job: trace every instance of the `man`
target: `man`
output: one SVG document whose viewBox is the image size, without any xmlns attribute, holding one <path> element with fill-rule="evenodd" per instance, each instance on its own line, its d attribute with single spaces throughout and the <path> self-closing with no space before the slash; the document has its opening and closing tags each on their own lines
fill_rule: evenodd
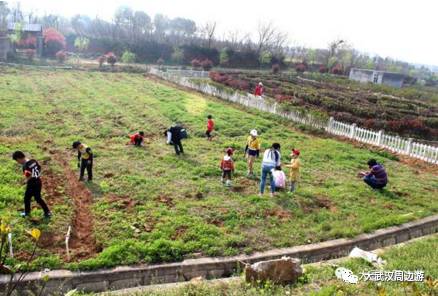
<svg viewBox="0 0 438 296">
<path fill-rule="evenodd" d="M 174 125 L 168 129 L 167 133 L 168 137 L 168 144 L 173 144 L 175 151 L 176 155 L 184 154 L 184 150 L 182 145 L 182 141 L 181 141 L 183 137 L 182 132 L 183 128 L 180 125 L 176 124 Z"/>
<path fill-rule="evenodd" d="M 374 189 L 382 189 L 387 185 L 388 181 L 387 173 L 386 172 L 385 168 L 374 159 L 370 159 L 367 163 L 371 171 L 367 172 L 363 172 L 359 173 L 359 177 L 362 177 L 364 182 Z"/>
<path fill-rule="evenodd" d="M 93 154 L 91 148 L 86 145 L 81 143 L 80 141 L 77 141 L 72 144 L 73 149 L 77 150 L 78 154 L 77 156 L 78 160 L 78 168 L 80 168 L 80 176 L 79 181 L 84 181 L 84 176 L 85 170 L 87 170 L 88 180 L 90 182 L 92 181 L 93 177 L 92 169 L 93 165 Z"/>
<path fill-rule="evenodd" d="M 245 152 L 247 159 L 248 172 L 247 176 L 250 177 L 254 176 L 253 169 L 253 165 L 256 157 L 258 157 L 260 153 L 261 142 L 259 141 L 257 130 L 253 129 L 255 130 L 251 130 L 249 137 L 247 138 L 246 149 L 245 147 Z"/>
<path fill-rule="evenodd" d="M 256 96 L 263 96 L 264 92 L 263 82 L 262 84 L 262 82 L 258 82 L 260 83 L 256 86 L 254 94 Z"/>
<path fill-rule="evenodd" d="M 138 146 L 136 147 L 144 146 L 144 133 L 145 132 L 141 131 L 135 134 L 130 136 L 130 140 L 129 144 L 131 145 Z"/>
<path fill-rule="evenodd" d="M 41 167 L 37 161 L 33 159 L 27 159 L 25 155 L 22 151 L 15 151 L 12 156 L 13 159 L 22 166 L 23 173 L 26 179 L 26 188 L 24 196 L 24 205 L 25 207 L 24 212 L 21 213 L 22 217 L 26 217 L 30 216 L 31 210 L 31 200 L 33 196 L 36 202 L 40 205 L 44 212 L 44 217 L 49 219 L 52 215 L 47 205 L 41 197 L 42 184 L 41 179 Z"/>
</svg>

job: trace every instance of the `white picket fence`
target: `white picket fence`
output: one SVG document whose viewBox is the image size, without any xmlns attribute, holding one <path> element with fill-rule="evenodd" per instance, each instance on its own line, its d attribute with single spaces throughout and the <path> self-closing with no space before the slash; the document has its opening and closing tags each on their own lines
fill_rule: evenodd
<svg viewBox="0 0 438 296">
<path fill-rule="evenodd" d="M 206 82 L 198 81 L 194 82 L 189 78 L 198 77 L 205 77 L 206 71 L 174 70 L 164 72 L 154 68 L 150 68 L 150 74 L 154 75 L 182 86 L 190 88 L 219 98 L 280 116 L 291 120 L 294 122 L 315 128 L 324 129 L 327 133 L 352 139 L 361 142 L 384 148 L 397 153 L 420 159 L 429 163 L 438 164 L 438 147 L 431 146 L 414 142 L 413 139 L 405 139 L 398 136 L 387 135 L 382 131 L 374 131 L 360 128 L 355 124 L 350 124 L 337 121 L 332 118 L 329 121 L 314 117 L 310 114 L 298 111 L 284 111 L 277 102 L 268 98 L 257 97 L 251 94 L 245 94 L 225 88 L 221 89 Z M 203 76 L 195 76 L 194 72 L 204 72 Z"/>
</svg>

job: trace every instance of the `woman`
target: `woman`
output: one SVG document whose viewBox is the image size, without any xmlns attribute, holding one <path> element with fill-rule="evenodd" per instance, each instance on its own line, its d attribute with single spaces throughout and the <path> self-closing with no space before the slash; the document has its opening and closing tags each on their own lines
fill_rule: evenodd
<svg viewBox="0 0 438 296">
<path fill-rule="evenodd" d="M 270 179 L 271 197 L 275 196 L 275 184 L 274 179 L 271 171 L 277 167 L 281 166 L 280 144 L 274 143 L 271 148 L 265 151 L 264 154 L 261 169 L 260 193 L 260 196 L 263 196 L 267 177 L 269 175 Z"/>
</svg>

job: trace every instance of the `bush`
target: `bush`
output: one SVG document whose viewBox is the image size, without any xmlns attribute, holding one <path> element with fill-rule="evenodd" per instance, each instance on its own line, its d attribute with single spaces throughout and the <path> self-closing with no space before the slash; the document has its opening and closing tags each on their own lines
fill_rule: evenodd
<svg viewBox="0 0 438 296">
<path fill-rule="evenodd" d="M 53 28 L 49 28 L 44 30 L 43 34 L 44 42 L 44 54 L 49 57 L 55 57 L 57 52 L 64 50 L 66 45 L 65 38 L 62 34 L 55 29 Z"/>
<path fill-rule="evenodd" d="M 97 60 L 99 64 L 99 67 L 103 67 L 102 66 L 106 61 L 106 56 L 104 55 L 100 55 L 102 56 L 99 56 Z"/>
<path fill-rule="evenodd" d="M 201 61 L 198 59 L 193 59 L 191 62 L 192 67 L 195 69 L 199 69 L 201 66 Z"/>
<path fill-rule="evenodd" d="M 84 37 L 77 37 L 74 42 L 74 45 L 77 50 L 82 51 L 86 51 L 88 49 L 90 42 L 90 40 L 88 38 Z"/>
<path fill-rule="evenodd" d="M 272 73 L 274 74 L 278 74 L 280 71 L 280 66 L 279 64 L 276 64 L 272 65 Z"/>
<path fill-rule="evenodd" d="M 134 63 L 136 59 L 136 55 L 133 53 L 127 50 L 122 54 L 121 61 L 124 63 Z"/>
<path fill-rule="evenodd" d="M 327 73 L 328 72 L 328 68 L 326 66 L 322 65 L 319 67 L 319 72 L 322 73 Z"/>
<path fill-rule="evenodd" d="M 16 43 L 17 48 L 30 49 L 34 49 L 36 48 L 36 44 L 37 42 L 36 37 L 32 36 L 29 36 L 28 38 L 22 39 L 17 42 Z"/>
<path fill-rule="evenodd" d="M 67 56 L 65 51 L 63 50 L 56 52 L 56 58 L 59 63 L 62 64 L 65 62 L 66 58 L 66 56 Z"/>
<path fill-rule="evenodd" d="M 34 57 L 35 57 L 36 51 L 35 49 L 26 49 L 24 52 L 26 56 L 26 57 L 29 61 L 33 61 Z"/>
<path fill-rule="evenodd" d="M 302 73 L 306 71 L 307 71 L 308 68 L 306 63 L 300 63 L 296 65 L 295 70 L 300 73 Z"/>
<path fill-rule="evenodd" d="M 333 68 L 332 66 L 331 73 L 337 75 L 342 75 L 344 71 L 342 65 L 338 64 L 336 64 Z"/>
<path fill-rule="evenodd" d="M 203 70 L 207 71 L 211 70 L 211 69 L 213 66 L 213 62 L 211 60 L 207 59 L 206 59 L 201 62 L 201 66 L 203 69 Z"/>
<path fill-rule="evenodd" d="M 159 65 L 160 66 L 164 64 L 164 59 L 160 58 L 156 61 L 157 65 Z"/>
<path fill-rule="evenodd" d="M 112 52 L 108 52 L 106 55 L 106 62 L 112 66 L 112 67 L 116 64 L 117 60 L 117 59 L 114 53 Z"/>
</svg>

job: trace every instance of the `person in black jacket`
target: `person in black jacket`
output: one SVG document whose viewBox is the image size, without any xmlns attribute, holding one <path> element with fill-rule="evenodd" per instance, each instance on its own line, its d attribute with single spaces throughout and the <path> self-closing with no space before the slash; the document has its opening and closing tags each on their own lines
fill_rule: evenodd
<svg viewBox="0 0 438 296">
<path fill-rule="evenodd" d="M 171 127 L 166 131 L 168 144 L 172 144 L 174 146 L 175 152 L 177 155 L 184 154 L 184 151 L 182 143 L 182 132 L 183 128 L 180 125 L 176 124 Z"/>
<path fill-rule="evenodd" d="M 14 160 L 22 166 L 23 173 L 26 179 L 26 188 L 24 196 L 24 204 L 25 208 L 23 213 L 21 214 L 24 218 L 30 216 L 31 210 L 31 200 L 33 196 L 36 202 L 40 205 L 44 212 L 44 216 L 49 219 L 52 215 L 46 203 L 41 197 L 42 184 L 41 179 L 41 167 L 37 161 L 33 159 L 27 159 L 25 155 L 22 151 L 15 151 L 12 156 L 13 160 Z"/>
</svg>

